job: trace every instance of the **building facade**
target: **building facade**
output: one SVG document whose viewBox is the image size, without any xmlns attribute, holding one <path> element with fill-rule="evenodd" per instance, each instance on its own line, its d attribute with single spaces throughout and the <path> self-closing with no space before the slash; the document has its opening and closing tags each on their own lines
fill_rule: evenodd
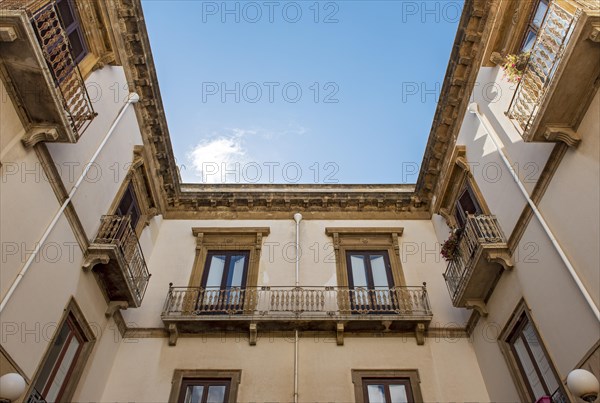
<svg viewBox="0 0 600 403">
<path fill-rule="evenodd" d="M 577 401 L 565 384 L 572 369 L 585 368 L 600 378 L 600 254 L 600 96 L 600 8 L 595 0 L 466 1 L 416 185 L 212 185 L 181 183 L 174 158 L 140 1 L 0 1 L 0 64 L 2 99 L 0 104 L 1 332 L 0 374 L 19 373 L 28 385 L 18 401 L 177 401 L 186 402 L 317 401 L 356 402 L 469 401 Z M 513 83 L 501 68 L 513 54 L 526 58 Z"/>
</svg>

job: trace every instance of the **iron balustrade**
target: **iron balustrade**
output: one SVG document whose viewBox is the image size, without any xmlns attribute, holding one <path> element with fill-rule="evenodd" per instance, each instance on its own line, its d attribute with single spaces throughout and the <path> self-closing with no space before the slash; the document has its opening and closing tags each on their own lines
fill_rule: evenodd
<svg viewBox="0 0 600 403">
<path fill-rule="evenodd" d="M 448 263 L 444 276 L 448 289 L 453 300 L 455 303 L 458 296 L 468 280 L 474 268 L 475 262 L 474 258 L 478 249 L 483 245 L 506 245 L 506 239 L 495 216 L 489 215 L 469 215 L 465 226 L 459 238 L 457 246 L 452 258 Z"/>
<path fill-rule="evenodd" d="M 140 304 L 144 296 L 150 276 L 137 235 L 132 227 L 130 216 L 105 215 L 101 217 L 101 225 L 97 235 L 94 241 L 95 244 L 107 245 L 111 245 L 115 247 L 125 263 L 125 272 L 136 299 Z"/>
<path fill-rule="evenodd" d="M 55 1 L 44 1 L 0 0 L 0 10 L 22 10 L 26 11 L 36 35 L 43 55 L 52 76 L 64 110 L 68 118 L 71 128 L 78 138 L 82 135 L 96 115 L 82 75 L 74 58 L 71 46 L 66 32 L 61 22 Z"/>
<path fill-rule="evenodd" d="M 241 314 L 251 316 L 287 317 L 291 316 L 302 317 L 334 317 L 353 314 L 392 314 L 410 317 L 432 315 L 425 285 L 413 287 L 406 286 L 372 289 L 330 286 L 312 287 L 284 287 L 276 286 L 238 287 L 225 289 L 208 287 L 174 287 L 170 285 L 162 316 L 227 315 Z"/>
<path fill-rule="evenodd" d="M 538 32 L 536 40 L 530 52 L 529 59 L 515 92 L 507 113 L 509 117 L 515 120 L 522 131 L 524 137 L 526 137 L 544 104 L 564 54 L 574 28 L 583 10 L 579 8 L 573 13 L 569 12 L 556 1 L 551 1 L 546 15 Z"/>
</svg>

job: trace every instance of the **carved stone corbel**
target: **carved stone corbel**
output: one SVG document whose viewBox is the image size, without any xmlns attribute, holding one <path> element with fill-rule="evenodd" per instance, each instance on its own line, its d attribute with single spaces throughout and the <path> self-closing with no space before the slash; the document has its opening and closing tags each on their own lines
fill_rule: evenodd
<svg viewBox="0 0 600 403">
<path fill-rule="evenodd" d="M 417 345 L 424 345 L 425 341 L 425 325 L 422 323 L 417 323 L 415 327 L 415 336 L 417 343 Z"/>
<path fill-rule="evenodd" d="M 171 346 L 175 346 L 177 342 L 178 338 L 178 332 L 177 325 L 173 323 L 172 323 L 168 325 L 168 330 L 169 334 L 168 345 Z"/>
<path fill-rule="evenodd" d="M 497 65 L 500 65 L 505 63 L 505 58 L 501 53 L 497 52 L 492 52 L 490 56 L 490 62 L 491 62 Z"/>
<path fill-rule="evenodd" d="M 590 40 L 596 43 L 600 43 L 600 24 L 592 24 L 592 28 L 590 33 L 588 37 Z"/>
<path fill-rule="evenodd" d="M 465 307 L 468 309 L 472 309 L 476 311 L 480 314 L 481 317 L 487 317 L 488 313 L 487 308 L 485 304 L 482 300 L 466 300 L 465 303 Z"/>
<path fill-rule="evenodd" d="M 575 131 L 568 127 L 551 126 L 547 126 L 543 136 L 549 141 L 560 141 L 566 144 L 571 147 L 575 147 L 581 142 L 581 138 Z"/>
<path fill-rule="evenodd" d="M 486 258 L 488 262 L 500 264 L 505 270 L 510 270 L 514 267 L 514 263 L 507 249 L 500 250 L 488 250 Z"/>
<path fill-rule="evenodd" d="M 95 265 L 100 264 L 109 264 L 110 258 L 108 254 L 93 253 L 85 256 L 84 260 L 82 264 L 82 268 L 87 271 L 93 269 Z"/>
<path fill-rule="evenodd" d="M 343 346 L 344 344 L 344 324 L 339 322 L 336 325 L 336 341 L 338 346 Z"/>
<path fill-rule="evenodd" d="M 55 127 L 41 126 L 32 126 L 26 133 L 22 139 L 22 143 L 28 148 L 32 147 L 36 144 L 43 141 L 56 141 L 59 136 L 57 129 Z"/>
<path fill-rule="evenodd" d="M 107 318 L 111 318 L 118 310 L 126 310 L 129 306 L 128 302 L 126 301 L 110 301 L 108 305 L 106 312 L 105 310 L 105 315 Z"/>
<path fill-rule="evenodd" d="M 255 323 L 250 323 L 249 328 L 249 345 L 251 346 L 255 346 L 257 343 L 257 324 Z"/>
</svg>

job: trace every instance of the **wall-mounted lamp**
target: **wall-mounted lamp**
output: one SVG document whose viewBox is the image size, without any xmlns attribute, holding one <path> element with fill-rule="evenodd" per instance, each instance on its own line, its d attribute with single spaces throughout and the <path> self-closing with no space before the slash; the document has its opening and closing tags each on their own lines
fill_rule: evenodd
<svg viewBox="0 0 600 403">
<path fill-rule="evenodd" d="M 575 396 L 580 398 L 587 402 L 594 402 L 598 395 L 600 387 L 598 379 L 589 371 L 582 369 L 575 369 L 568 374 L 567 379 L 567 385 L 570 390 Z"/>
<path fill-rule="evenodd" d="M 5 403 L 10 403 L 10 402 L 18 399 L 25 391 L 27 385 L 25 380 L 20 374 L 16 373 L 9 373 L 0 377 L 0 402 Z"/>
</svg>

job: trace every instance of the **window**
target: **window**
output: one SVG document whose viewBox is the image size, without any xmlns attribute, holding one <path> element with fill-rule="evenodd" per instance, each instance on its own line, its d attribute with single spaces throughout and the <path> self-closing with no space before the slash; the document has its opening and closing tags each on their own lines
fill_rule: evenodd
<svg viewBox="0 0 600 403">
<path fill-rule="evenodd" d="M 369 310 L 376 312 L 384 309 L 392 304 L 392 297 L 390 293 L 394 285 L 389 258 L 387 251 L 347 251 L 348 276 L 351 301 L 354 310 Z"/>
<path fill-rule="evenodd" d="M 509 329 L 505 333 L 503 346 L 509 357 L 509 361 L 522 392 L 524 400 L 535 401 L 544 396 L 552 397 L 553 402 L 567 401 L 565 392 L 554 368 L 541 341 L 538 333 L 523 303 L 510 323 Z"/>
<path fill-rule="evenodd" d="M 174 371 L 172 386 L 169 402 L 186 403 L 232 403 L 237 401 L 237 391 L 241 376 L 241 370 L 181 370 L 179 369 Z"/>
<path fill-rule="evenodd" d="M 352 378 L 354 385 L 356 403 L 403 403 L 422 402 L 419 377 L 417 370 L 352 370 Z"/>
<path fill-rule="evenodd" d="M 64 29 L 68 37 L 74 61 L 78 63 L 85 57 L 88 52 L 83 30 L 80 24 L 75 4 L 74 4 L 73 0 L 57 0 L 56 6 Z"/>
<path fill-rule="evenodd" d="M 459 228 L 464 228 L 467 221 L 467 216 L 470 214 L 482 214 L 482 209 L 477 199 L 472 190 L 470 185 L 467 183 L 460 194 L 456 202 L 455 209 L 455 217 Z"/>
<path fill-rule="evenodd" d="M 548 10 L 548 0 L 537 0 L 527 26 L 527 27 L 521 46 L 521 52 L 530 52 L 537 37 L 540 28 L 546 14 Z"/>
<path fill-rule="evenodd" d="M 244 290 L 245 290 L 250 251 L 208 251 L 206 261 L 203 277 L 198 310 L 206 312 L 219 312 L 224 310 L 229 312 L 241 310 L 243 305 Z"/>
<path fill-rule="evenodd" d="M 134 189 L 132 183 L 130 182 L 125 191 L 117 207 L 115 214 L 121 216 L 125 216 L 129 215 L 131 219 L 131 225 L 134 232 L 137 227 L 141 214 L 138 202 L 136 198 Z"/>
<path fill-rule="evenodd" d="M 29 394 L 27 401 L 31 403 L 41 401 L 51 402 L 60 401 L 68 401 L 73 393 L 80 375 L 91 350 L 93 339 L 93 335 L 87 326 L 82 325 L 82 316 L 75 304 L 72 300 L 66 312 L 67 313 L 54 338 L 33 383 L 33 387 Z"/>
<path fill-rule="evenodd" d="M 230 388 L 230 380 L 216 380 L 194 379 L 183 379 L 179 396 L 178 403 L 224 403 L 228 401 L 228 396 Z"/>
</svg>

